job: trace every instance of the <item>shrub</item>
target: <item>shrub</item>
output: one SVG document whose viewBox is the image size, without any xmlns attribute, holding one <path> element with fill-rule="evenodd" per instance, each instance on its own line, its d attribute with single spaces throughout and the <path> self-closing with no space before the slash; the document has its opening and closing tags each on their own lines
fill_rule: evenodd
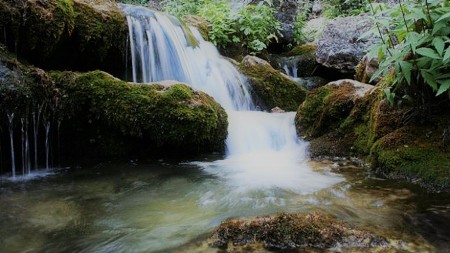
<svg viewBox="0 0 450 253">
<path fill-rule="evenodd" d="M 411 101 L 418 105 L 430 102 L 437 97 L 447 99 L 450 94 L 450 5 L 448 0 L 433 0 L 411 1 L 401 1 L 393 6 L 376 3 L 371 3 L 375 27 L 366 35 L 377 34 L 381 39 L 381 43 L 370 48 L 370 56 L 379 58 L 379 68 L 372 77 L 372 81 L 383 75 L 387 75 L 389 71 L 393 71 L 395 77 L 389 87 L 385 87 L 384 91 L 390 104 L 407 100 Z"/>
</svg>

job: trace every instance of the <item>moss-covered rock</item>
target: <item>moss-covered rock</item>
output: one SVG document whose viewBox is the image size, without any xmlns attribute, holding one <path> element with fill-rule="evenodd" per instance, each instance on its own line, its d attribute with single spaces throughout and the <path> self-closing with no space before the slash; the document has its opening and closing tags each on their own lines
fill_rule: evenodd
<svg viewBox="0 0 450 253">
<path fill-rule="evenodd" d="M 271 67 L 270 64 L 263 60 L 253 56 L 246 56 L 239 66 L 240 70 L 248 77 L 252 92 L 253 97 L 256 98 L 258 104 L 264 109 L 270 109 L 275 107 L 279 107 L 287 111 L 295 111 L 298 107 L 298 105 L 302 103 L 306 96 L 306 90 L 302 88 L 288 77 L 279 71 Z"/>
<path fill-rule="evenodd" d="M 352 80 L 345 79 L 339 81 L 333 82 L 312 91 L 308 94 L 306 99 L 303 104 L 299 107 L 296 117 L 298 133 L 304 136 L 318 137 L 331 130 L 334 130 L 345 124 L 350 124 L 345 121 L 354 107 L 358 99 L 362 98 L 366 92 L 373 88 L 373 86 L 357 82 Z"/>
<path fill-rule="evenodd" d="M 362 229 L 358 229 L 339 221 L 328 215 L 319 213 L 307 214 L 295 213 L 297 214 L 282 213 L 277 215 L 271 216 L 259 217 L 248 220 L 232 220 L 223 222 L 213 233 L 209 240 L 211 246 L 228 249 L 232 252 L 250 252 L 262 247 L 267 249 L 276 250 L 289 250 L 302 249 L 306 250 L 323 249 L 330 249 L 336 247 L 347 249 L 367 249 L 379 247 L 384 248 L 389 245 L 386 239 Z"/>
<path fill-rule="evenodd" d="M 114 72 L 123 71 L 125 63 L 125 56 L 127 32 L 126 19 L 115 3 L 103 0 L 54 0 L 42 1 L 34 0 L 20 1 L 0 0 L 0 12 L 4 18 L 0 18 L 0 26 L 4 32 L 4 42 L 11 51 L 15 51 L 18 55 L 43 68 L 50 69 L 70 69 L 84 70 L 100 68 Z"/>
<path fill-rule="evenodd" d="M 227 133 L 227 117 L 225 111 L 211 97 L 204 93 L 196 91 L 183 84 L 177 84 L 166 86 L 159 84 L 132 84 L 117 79 L 102 71 L 95 71 L 82 74 L 71 72 L 51 72 L 52 77 L 65 96 L 64 104 L 65 114 L 71 118 L 63 123 L 62 128 L 64 139 L 60 140 L 70 146 L 70 150 L 87 154 L 92 153 L 101 156 L 117 156 L 131 154 L 144 154 L 149 155 L 160 154 L 166 151 L 179 151 L 183 153 L 192 153 L 222 149 Z"/>
<path fill-rule="evenodd" d="M 450 190 L 450 157 L 449 153 L 450 127 L 449 105 L 442 104 L 439 110 L 427 111 L 408 106 L 398 107 L 390 106 L 384 98 L 382 90 L 378 87 L 370 89 L 371 85 L 361 84 L 368 89 L 355 96 L 355 88 L 344 80 L 340 85 L 330 84 L 319 88 L 309 93 L 304 103 L 300 106 L 296 116 L 296 125 L 298 134 L 311 141 L 310 152 L 313 157 L 324 156 L 357 156 L 368 159 L 372 169 L 391 177 L 411 179 L 433 189 L 443 190 Z M 377 85 L 382 86 L 391 80 L 388 75 Z"/>
<path fill-rule="evenodd" d="M 183 21 L 187 24 L 196 28 L 200 33 L 204 39 L 204 40 L 208 41 L 209 39 L 210 26 L 211 26 L 209 22 L 204 18 L 199 16 L 191 15 L 187 15 L 183 17 Z"/>
<path fill-rule="evenodd" d="M 29 149 L 33 155 L 39 151 L 35 150 L 45 150 L 43 136 L 43 124 L 50 122 L 57 122 L 60 118 L 58 111 L 60 107 L 61 94 L 50 78 L 43 70 L 23 64 L 13 55 L 6 51 L 5 47 L 0 44 L 0 147 L 1 145 L 0 154 L 2 158 L 0 161 L 0 168 L 2 172 L 8 171 L 15 166 L 22 169 L 27 170 L 31 162 L 36 168 L 39 162 L 34 159 L 31 161 L 31 155 L 29 151 L 26 155 L 29 159 L 29 163 L 23 163 L 24 153 L 20 155 L 24 150 L 22 145 L 25 138 L 24 134 L 28 134 L 27 140 L 29 145 L 34 147 Z M 11 156 L 11 149 L 17 154 L 12 160 Z M 37 133 L 40 132 L 39 140 L 36 134 L 32 139 L 32 133 Z M 36 130 L 36 132 L 32 132 L 31 129 Z M 11 145 L 11 135 L 13 144 Z"/>
<path fill-rule="evenodd" d="M 376 141 L 371 150 L 370 156 L 371 166 L 375 169 L 389 177 L 394 178 L 400 178 L 412 180 L 434 190 L 450 190 L 450 146 L 445 141 L 445 134 L 448 130 L 450 125 L 450 116 L 445 119 L 440 118 L 437 124 L 407 125 L 385 135 Z"/>
</svg>

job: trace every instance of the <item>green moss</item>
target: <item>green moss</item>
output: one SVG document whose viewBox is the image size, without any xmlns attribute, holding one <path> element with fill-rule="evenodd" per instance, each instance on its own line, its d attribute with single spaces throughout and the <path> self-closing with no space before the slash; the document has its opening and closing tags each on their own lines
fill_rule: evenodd
<svg viewBox="0 0 450 253">
<path fill-rule="evenodd" d="M 23 23 L 19 24 L 22 26 L 20 34 L 18 39 L 20 52 L 31 53 L 36 57 L 46 58 L 60 41 L 64 35 L 67 36 L 73 31 L 74 25 L 74 19 L 73 0 L 65 0 L 57 1 L 53 0 L 51 1 L 27 1 L 27 4 L 22 6 L 19 3 L 14 6 L 23 14 Z"/>
<path fill-rule="evenodd" d="M 271 216 L 259 217 L 248 220 L 232 220 L 223 222 L 212 235 L 210 239 L 210 245 L 216 247 L 228 249 L 233 252 L 237 252 L 246 251 L 247 248 L 240 248 L 235 246 L 245 246 L 247 247 L 261 244 L 265 249 L 278 250 L 311 249 L 328 249 L 339 245 L 345 248 L 367 248 L 381 246 L 387 244 L 386 240 L 382 237 L 374 235 L 367 231 L 354 228 L 327 215 L 318 213 L 308 214 L 295 213 L 297 214 L 283 213 Z"/>
<path fill-rule="evenodd" d="M 270 65 L 260 64 L 253 65 L 247 64 L 241 64 L 240 67 L 241 71 L 248 77 L 252 88 L 253 95 L 259 100 L 258 102 L 266 109 L 270 109 L 275 107 L 279 107 L 287 111 L 295 111 L 304 100 L 306 96 L 306 91 L 294 82 L 280 72 L 274 69 Z"/>
<path fill-rule="evenodd" d="M 99 58 L 97 61 L 103 61 L 112 51 L 117 51 L 116 54 L 122 52 L 124 55 L 125 43 L 127 36 L 126 20 L 124 15 L 114 3 L 101 2 L 102 5 L 97 6 L 81 0 L 77 0 L 74 5 L 75 15 L 75 29 L 77 34 L 78 46 L 80 51 L 88 55 L 94 55 Z M 108 12 L 103 11 L 104 7 L 108 9 Z"/>
<path fill-rule="evenodd" d="M 317 47 L 316 45 L 301 45 L 297 46 L 287 53 L 286 56 L 296 56 L 301 55 L 310 54 L 314 55 Z"/>
<path fill-rule="evenodd" d="M 89 146 L 102 156 L 109 156 L 122 155 L 135 151 L 139 154 L 146 151 L 154 153 L 166 150 L 177 150 L 181 152 L 192 153 L 222 149 L 227 133 L 227 116 L 222 107 L 206 94 L 196 91 L 183 84 L 176 84 L 166 88 L 162 85 L 132 84 L 120 80 L 100 71 L 96 71 L 82 74 L 68 72 L 53 72 L 52 76 L 62 91 L 66 94 L 65 109 L 71 128 L 80 130 L 79 134 L 84 141 L 75 145 L 80 146 L 84 145 Z M 91 143 L 86 143 L 88 139 Z"/>
<path fill-rule="evenodd" d="M 316 126 L 316 121 L 318 120 L 324 109 L 325 104 L 328 98 L 332 91 L 329 87 L 324 86 L 310 92 L 307 96 L 305 100 L 298 109 L 296 116 L 296 120 L 297 132 L 303 134 L 311 135 L 313 133 Z"/>
<path fill-rule="evenodd" d="M 370 156 L 373 168 L 377 168 L 382 172 L 392 177 L 397 177 L 411 179 L 420 179 L 421 183 L 432 188 L 442 189 L 450 189 L 450 163 L 449 148 L 444 146 L 439 145 L 440 136 L 439 135 L 440 131 L 434 127 L 419 127 L 409 126 L 403 127 L 379 139 L 372 147 Z M 434 129 L 433 133 L 431 129 Z"/>
</svg>

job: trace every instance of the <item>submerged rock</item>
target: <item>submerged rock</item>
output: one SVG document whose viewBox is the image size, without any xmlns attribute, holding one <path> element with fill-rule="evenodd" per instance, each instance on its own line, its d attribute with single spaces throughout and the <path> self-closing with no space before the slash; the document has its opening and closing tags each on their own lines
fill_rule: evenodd
<svg viewBox="0 0 450 253">
<path fill-rule="evenodd" d="M 225 248 L 232 252 L 241 252 L 238 250 L 252 251 L 261 247 L 272 250 L 319 249 L 339 250 L 346 249 L 360 249 L 385 248 L 389 245 L 388 241 L 384 238 L 362 229 L 355 228 L 343 222 L 341 222 L 327 215 L 318 213 L 308 214 L 295 213 L 297 214 L 282 213 L 277 215 L 260 217 L 247 220 L 231 220 L 223 222 L 213 233 L 209 239 L 209 244 L 214 247 Z"/>
<path fill-rule="evenodd" d="M 361 35 L 372 27 L 372 22 L 367 16 L 349 16 L 351 17 L 337 18 L 330 21 L 324 30 L 320 39 L 317 44 L 316 58 L 317 62 L 325 66 L 339 71 L 343 73 L 354 73 L 355 68 L 363 57 L 367 48 L 371 45 L 377 42 L 376 38 L 370 38 L 360 39 Z"/>
<path fill-rule="evenodd" d="M 170 85 L 148 84 L 132 84 L 117 79 L 106 73 L 99 71 L 80 74 L 72 72 L 52 72 L 51 76 L 64 94 L 64 113 L 68 119 L 61 125 L 63 138 L 61 141 L 79 156 L 79 152 L 96 156 L 117 156 L 131 154 L 153 155 L 164 153 L 168 151 L 183 153 L 195 153 L 203 151 L 222 150 L 227 133 L 227 116 L 223 108 L 208 95 L 179 83 Z"/>
<path fill-rule="evenodd" d="M 287 111 L 295 111 L 299 104 L 302 103 L 306 95 L 306 90 L 302 88 L 287 76 L 279 71 L 272 68 L 268 62 L 254 56 L 246 56 L 239 66 L 240 70 L 248 77 L 254 98 L 256 97 L 257 104 L 265 109 L 273 108 L 277 106 Z"/>
</svg>

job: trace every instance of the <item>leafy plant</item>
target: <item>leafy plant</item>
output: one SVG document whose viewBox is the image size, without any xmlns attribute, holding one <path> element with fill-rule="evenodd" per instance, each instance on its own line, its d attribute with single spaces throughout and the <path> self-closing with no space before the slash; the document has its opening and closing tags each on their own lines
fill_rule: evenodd
<svg viewBox="0 0 450 253">
<path fill-rule="evenodd" d="M 301 8 L 300 9 L 297 14 L 294 25 L 294 39 L 297 44 L 301 44 L 306 40 L 305 36 L 302 31 L 305 26 L 307 20 L 311 10 L 312 6 L 313 5 L 311 1 L 307 0 L 299 0 L 298 3 Z"/>
<path fill-rule="evenodd" d="M 394 71 L 394 78 L 391 85 L 384 90 L 390 104 L 394 104 L 395 100 L 401 97 L 400 103 L 406 99 L 421 104 L 428 102 L 436 97 L 445 94 L 450 95 L 450 5 L 448 0 L 436 0 L 408 1 L 400 0 L 397 5 L 391 6 L 379 3 L 370 3 L 372 8 L 374 24 L 371 34 L 376 34 L 381 38 L 381 43 L 374 46 L 370 49 L 370 56 L 379 58 L 379 69 L 372 75 L 371 82 L 383 75 L 387 75 L 389 71 Z"/>
<path fill-rule="evenodd" d="M 367 11 L 365 0 L 326 0 L 324 1 L 325 9 L 325 15 L 330 18 L 334 18 L 340 16 L 349 16 L 358 15 Z"/>
<path fill-rule="evenodd" d="M 185 1 L 179 0 L 164 0 L 161 2 L 164 11 L 171 14 L 175 16 L 182 17 L 186 15 L 198 15 L 203 7 L 208 4 L 216 1 L 202 0 L 183 0 Z"/>
<path fill-rule="evenodd" d="M 277 40 L 277 35 L 280 36 L 281 24 L 274 16 L 275 11 L 272 7 L 271 1 L 262 1 L 256 5 L 248 5 L 238 12 L 237 26 L 239 31 L 241 32 L 240 37 L 241 43 L 253 52 L 259 52 L 266 48 L 271 40 Z"/>
<path fill-rule="evenodd" d="M 228 1 L 222 0 L 218 0 L 206 3 L 199 11 L 198 15 L 203 17 L 211 24 L 211 28 L 208 35 L 211 42 L 213 42 L 215 45 L 225 47 L 228 43 L 233 42 L 239 42 L 239 38 L 236 37 L 236 31 L 234 27 L 235 19 L 232 14 L 230 5 Z"/>
</svg>

